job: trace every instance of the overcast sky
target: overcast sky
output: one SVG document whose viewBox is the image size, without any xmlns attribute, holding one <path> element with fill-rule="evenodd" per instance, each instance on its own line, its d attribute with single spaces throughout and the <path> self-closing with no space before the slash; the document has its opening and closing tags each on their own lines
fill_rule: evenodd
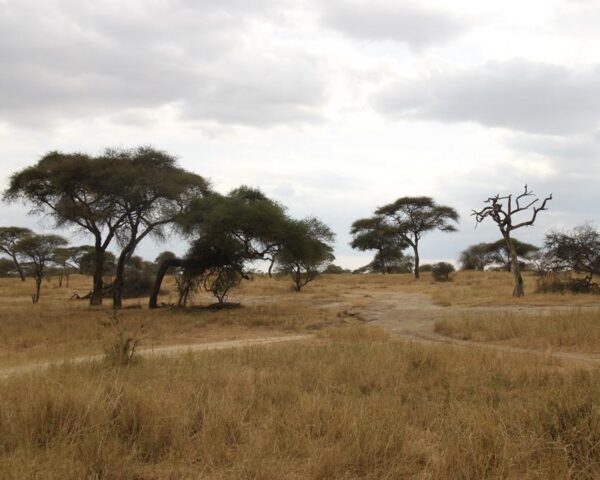
<svg viewBox="0 0 600 480">
<path fill-rule="evenodd" d="M 519 234 L 519 238 L 539 244 L 546 230 L 600 220 L 600 175 L 600 0 L 411 1 L 303 0 L 0 0 L 0 186 L 4 189 L 10 173 L 33 163 L 48 150 L 99 152 L 106 147 L 149 144 L 176 155 L 184 167 L 209 178 L 217 190 L 224 192 L 241 184 L 256 186 L 287 206 L 293 216 L 316 215 L 336 229 L 338 264 L 355 268 L 368 262 L 370 255 L 350 250 L 348 230 L 352 221 L 403 195 L 429 195 L 461 213 L 460 233 L 428 235 L 421 245 L 424 260 L 456 259 L 459 251 L 473 243 L 498 239 L 492 225 L 475 229 L 469 212 L 493 193 L 519 192 L 525 183 L 542 196 L 553 191 L 554 199 L 534 227 Z M 28 216 L 24 206 L 2 205 L 2 224 L 50 228 L 51 222 Z M 148 241 L 139 252 L 150 259 L 163 249 L 183 250 L 182 242 L 157 246 Z M 86 243 L 83 236 L 73 243 Z"/>
</svg>

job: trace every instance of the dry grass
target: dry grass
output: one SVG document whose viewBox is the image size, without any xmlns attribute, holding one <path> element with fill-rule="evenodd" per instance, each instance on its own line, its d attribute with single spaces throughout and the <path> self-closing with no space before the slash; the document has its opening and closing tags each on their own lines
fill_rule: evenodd
<svg viewBox="0 0 600 480">
<path fill-rule="evenodd" d="M 550 348 L 566 351 L 600 352 L 600 310 L 586 311 L 573 310 L 561 312 L 549 312 L 545 314 L 484 314 L 476 316 L 471 314 L 457 318 L 446 319 L 436 322 L 435 332 L 455 338 L 479 342 L 492 342 L 527 348 L 545 349 Z"/>
<path fill-rule="evenodd" d="M 426 275 L 418 282 L 410 275 L 335 275 L 325 276 L 311 284 L 299 294 L 292 291 L 289 279 L 259 277 L 232 292 L 230 300 L 241 302 L 244 308 L 214 312 L 199 308 L 150 311 L 146 309 L 147 299 L 127 300 L 125 304 L 128 308 L 121 315 L 124 324 L 132 331 L 137 331 L 144 324 L 143 347 L 171 344 L 225 340 L 264 335 L 266 330 L 271 335 L 294 331 L 315 330 L 352 321 L 348 302 L 359 308 L 373 302 L 378 294 L 392 292 L 422 293 L 428 295 L 439 305 L 468 306 L 472 305 L 543 304 L 547 305 L 566 304 L 575 305 L 597 301 L 597 297 L 588 295 L 551 295 L 529 294 L 533 289 L 533 277 L 526 276 L 527 296 L 523 299 L 511 299 L 511 274 L 499 272 L 457 272 L 453 282 L 436 283 Z M 85 301 L 72 301 L 68 299 L 74 291 L 83 294 L 89 292 L 90 278 L 73 275 L 70 288 L 58 288 L 56 278 L 43 283 L 41 304 L 32 306 L 30 296 L 33 286 L 31 279 L 24 283 L 14 279 L 0 279 L 0 366 L 16 365 L 28 361 L 40 361 L 101 352 L 106 335 L 98 323 L 106 319 L 110 304 L 108 299 L 103 309 L 90 309 Z M 173 279 L 167 279 L 165 294 L 161 296 L 160 302 L 173 303 L 176 298 Z M 208 295 L 203 293 L 193 300 L 198 305 L 208 305 L 214 300 Z"/>
<path fill-rule="evenodd" d="M 596 401 L 600 393 L 600 372 L 569 369 L 561 371 L 539 359 L 447 347 L 424 347 L 386 340 L 337 338 L 323 346 L 291 345 L 186 355 L 175 359 L 147 359 L 121 371 L 102 365 L 57 368 L 40 375 L 9 379 L 0 392 L 0 478 L 5 479 L 250 479 L 395 479 L 399 478 L 460 479 L 501 478 L 587 479 L 600 477 L 600 414 Z"/>
<path fill-rule="evenodd" d="M 243 301 L 243 308 L 214 311 L 194 306 L 187 309 L 167 308 L 151 311 L 146 309 L 147 299 L 129 300 L 125 304 L 130 307 L 142 307 L 125 309 L 119 315 L 126 329 L 132 332 L 142 331 L 142 347 L 217 341 L 264 336 L 266 331 L 271 335 L 284 334 L 291 331 L 315 331 L 325 326 L 338 324 L 344 321 L 336 309 L 323 309 L 311 304 L 309 295 L 291 293 L 286 281 L 266 280 L 264 286 L 258 281 L 249 283 L 248 289 L 273 291 L 269 301 L 261 301 L 253 292 L 249 295 L 242 292 L 232 298 Z M 0 279 L 0 366 L 18 365 L 25 362 L 67 358 L 102 351 L 107 339 L 113 333 L 99 325 L 110 317 L 110 300 L 103 309 L 90 308 L 86 301 L 68 300 L 73 291 L 85 292 L 90 280 L 84 277 L 74 277 L 71 281 L 72 288 L 56 288 L 54 280 L 44 283 L 40 305 L 32 305 L 29 294 L 32 287 L 31 280 L 24 283 L 13 279 Z M 196 299 L 196 304 L 209 305 L 213 300 L 208 296 L 204 295 Z M 171 293 L 163 297 L 164 302 L 175 295 Z M 173 288 L 172 280 L 167 286 Z"/>
</svg>

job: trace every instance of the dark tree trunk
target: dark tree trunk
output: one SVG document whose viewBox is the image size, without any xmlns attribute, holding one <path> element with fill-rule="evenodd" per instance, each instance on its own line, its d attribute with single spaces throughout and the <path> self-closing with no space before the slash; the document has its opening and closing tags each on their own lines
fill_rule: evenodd
<svg viewBox="0 0 600 480">
<path fill-rule="evenodd" d="M 507 235 L 505 239 L 510 255 L 510 264 L 514 279 L 513 297 L 524 297 L 524 284 L 520 269 L 516 248 L 511 238 Z"/>
<path fill-rule="evenodd" d="M 170 268 L 183 267 L 185 262 L 182 259 L 174 258 L 171 259 L 167 259 L 159 266 L 149 300 L 149 308 L 152 309 L 158 308 L 158 295 L 159 295 L 163 279 L 166 273 Z"/>
<path fill-rule="evenodd" d="M 414 243 L 416 244 L 413 246 L 415 262 L 414 271 L 415 279 L 420 279 L 420 261 L 418 249 L 418 244 Z"/>
<path fill-rule="evenodd" d="M 104 250 L 97 240 L 95 247 L 95 265 L 93 277 L 93 285 L 92 294 L 90 298 L 90 305 L 95 306 L 101 305 L 103 298 L 103 281 L 104 259 Z"/>
<path fill-rule="evenodd" d="M 123 250 L 120 255 L 117 262 L 112 292 L 113 294 L 113 309 L 122 309 L 122 302 L 124 282 L 124 276 L 126 264 L 134 249 L 132 245 L 127 245 Z"/>
<path fill-rule="evenodd" d="M 268 270 L 268 276 L 271 277 L 272 277 L 272 270 L 274 266 L 275 261 L 275 257 L 272 257 L 270 263 Z"/>
<path fill-rule="evenodd" d="M 16 255 L 12 254 L 12 259 L 15 266 L 16 267 L 20 277 L 21 281 L 25 282 L 25 276 L 22 268 L 20 264 L 17 259 Z"/>
<path fill-rule="evenodd" d="M 35 292 L 32 296 L 32 300 L 34 304 L 38 303 L 40 296 L 40 292 L 42 281 L 42 277 L 40 274 L 36 274 L 35 279 Z"/>
</svg>

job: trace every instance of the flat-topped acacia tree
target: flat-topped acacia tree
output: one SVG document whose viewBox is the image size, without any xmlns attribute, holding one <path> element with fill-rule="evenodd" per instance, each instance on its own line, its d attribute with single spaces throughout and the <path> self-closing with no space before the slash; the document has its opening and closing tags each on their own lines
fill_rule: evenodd
<svg viewBox="0 0 600 480">
<path fill-rule="evenodd" d="M 63 237 L 56 235 L 39 235 L 33 234 L 20 239 L 17 244 L 16 248 L 18 255 L 30 261 L 33 268 L 33 274 L 35 281 L 35 291 L 32 297 L 33 303 L 38 303 L 40 296 L 40 290 L 45 271 L 46 264 L 51 261 L 56 249 L 62 247 L 68 243 Z"/>
<path fill-rule="evenodd" d="M 25 281 L 25 275 L 17 256 L 16 246 L 21 239 L 33 235 L 33 233 L 30 229 L 21 227 L 0 227 L 0 252 L 2 252 L 9 256 L 13 263 L 22 281 Z"/>
<path fill-rule="evenodd" d="M 379 266 L 382 273 L 390 273 L 396 265 L 404 259 L 403 251 L 409 246 L 404 240 L 397 235 L 397 229 L 393 226 L 388 224 L 383 216 L 374 216 L 372 217 L 359 219 L 352 223 L 350 232 L 353 238 L 350 244 L 353 249 L 357 249 L 361 251 L 371 250 L 375 250 L 376 254 L 371 266 Z"/>
<path fill-rule="evenodd" d="M 537 218 L 538 213 L 547 209 L 547 204 L 552 198 L 552 194 L 545 198 L 539 207 L 535 206 L 540 200 L 531 192 L 526 184 L 523 192 L 515 197 L 511 194 L 503 196 L 498 195 L 488 198 L 485 203 L 490 204 L 478 211 L 473 209 L 472 214 L 475 218 L 478 224 L 489 218 L 497 225 L 501 233 L 507 248 L 510 253 L 511 268 L 514 278 L 514 282 L 513 297 L 520 297 L 524 296 L 524 290 L 523 279 L 520 271 L 519 258 L 519 253 L 514 240 L 511 235 L 513 231 L 523 227 L 532 226 Z M 529 220 L 516 221 L 518 215 L 531 210 L 532 214 Z"/>
<path fill-rule="evenodd" d="M 22 200 L 33 206 L 32 212 L 50 215 L 58 227 L 75 227 L 91 234 L 94 240 L 93 284 L 90 305 L 101 305 L 104 291 L 103 278 L 105 257 L 110 244 L 116 238 L 122 247 L 117 263 L 113 293 L 113 306 L 118 309 L 121 305 L 124 266 L 142 239 L 152 233 L 161 234 L 163 228 L 179 214 L 191 197 L 204 194 L 208 189 L 208 183 L 201 177 L 177 167 L 174 157 L 149 147 L 142 147 L 131 150 L 109 150 L 97 157 L 79 153 L 50 152 L 41 158 L 37 163 L 14 174 L 4 195 L 6 200 Z"/>
<path fill-rule="evenodd" d="M 394 228 L 399 239 L 412 247 L 414 252 L 414 274 L 416 279 L 420 278 L 419 267 L 420 263 L 419 250 L 419 243 L 423 235 L 429 231 L 456 232 L 456 227 L 450 222 L 458 222 L 459 216 L 456 210 L 450 207 L 439 205 L 430 197 L 423 196 L 421 197 L 401 197 L 394 202 L 377 209 L 375 213 L 385 218 L 387 223 Z"/>
<path fill-rule="evenodd" d="M 53 218 L 57 227 L 75 227 L 90 233 L 94 239 L 95 266 L 90 304 L 99 306 L 102 302 L 104 255 L 119 228 L 121 228 L 125 220 L 125 215 L 116 209 L 114 182 L 114 173 L 116 166 L 110 159 L 100 159 L 81 153 L 66 153 L 55 151 L 45 155 L 34 165 L 17 172 L 11 176 L 10 183 L 4 194 L 4 198 L 10 201 L 21 200 L 32 206 L 31 213 L 47 214 Z"/>
</svg>

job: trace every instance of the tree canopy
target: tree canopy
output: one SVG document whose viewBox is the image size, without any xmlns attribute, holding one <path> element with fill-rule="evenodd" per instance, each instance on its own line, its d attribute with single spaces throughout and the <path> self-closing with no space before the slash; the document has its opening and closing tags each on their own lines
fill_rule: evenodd
<svg viewBox="0 0 600 480">
<path fill-rule="evenodd" d="M 32 212 L 42 213 L 52 216 L 58 227 L 67 226 L 76 227 L 91 234 L 94 239 L 94 281 L 90 304 L 102 303 L 105 252 L 115 237 L 123 249 L 117 261 L 113 299 L 116 308 L 120 305 L 124 266 L 141 240 L 151 233 L 159 235 L 163 232 L 162 227 L 172 222 L 194 196 L 206 194 L 209 184 L 201 177 L 177 167 L 175 158 L 164 152 L 147 147 L 140 147 L 135 149 L 110 149 L 96 157 L 80 153 L 51 152 L 42 157 L 37 163 L 14 174 L 4 194 L 5 200 L 22 200 L 32 206 Z"/>
<path fill-rule="evenodd" d="M 279 271 L 290 275 L 293 281 L 295 290 L 300 291 L 303 287 L 316 278 L 324 267 L 334 260 L 332 243 L 335 235 L 328 226 L 316 218 L 308 218 L 301 220 L 289 220 L 282 248 L 276 259 Z"/>
<path fill-rule="evenodd" d="M 18 258 L 18 253 L 16 249 L 16 246 L 21 239 L 33 235 L 33 233 L 30 229 L 21 227 L 0 227 L 0 252 L 4 253 L 11 259 L 22 281 L 25 281 L 25 275 L 23 269 L 20 264 Z"/>
<path fill-rule="evenodd" d="M 419 242 L 425 233 L 436 230 L 444 232 L 454 232 L 458 229 L 452 224 L 458 222 L 459 216 L 456 210 L 450 207 L 439 205 L 430 197 L 423 196 L 421 197 L 402 197 L 391 203 L 378 208 L 375 213 L 384 218 L 387 224 L 396 229 L 396 235 L 403 241 L 412 247 L 414 252 L 414 268 L 415 278 L 419 278 L 419 266 L 420 262 L 419 249 Z"/>
</svg>

